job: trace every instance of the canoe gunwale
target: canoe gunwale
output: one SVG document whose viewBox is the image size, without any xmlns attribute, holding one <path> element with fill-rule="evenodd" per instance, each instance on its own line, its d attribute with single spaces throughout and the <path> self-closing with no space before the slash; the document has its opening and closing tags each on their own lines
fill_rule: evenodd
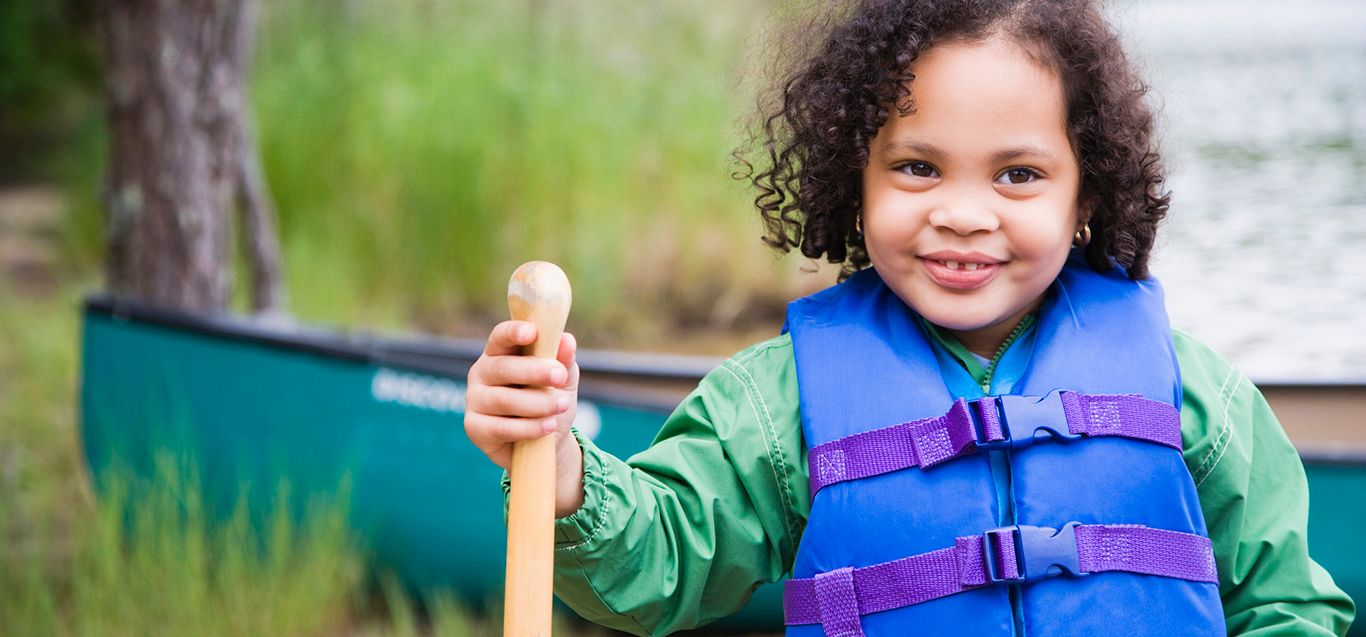
<svg viewBox="0 0 1366 637">
<path fill-rule="evenodd" d="M 1325 445 L 1301 446 L 1297 444 L 1296 448 L 1301 459 L 1306 464 L 1338 466 L 1366 467 L 1366 449 Z"/>
<path fill-rule="evenodd" d="M 110 317 L 114 319 L 199 334 L 211 337 L 286 349 L 389 368 L 441 376 L 464 381 L 471 366 L 482 353 L 484 342 L 475 339 L 413 335 L 391 335 L 359 330 L 352 331 L 314 327 L 288 321 L 260 320 L 230 313 L 208 314 L 169 309 L 100 293 L 85 297 L 84 313 Z M 583 375 L 580 391 L 582 398 L 623 406 L 671 412 L 705 374 L 719 365 L 722 359 L 702 356 L 652 354 L 580 349 L 577 362 Z M 626 391 L 623 385 L 641 383 L 656 387 L 655 391 Z"/>
</svg>

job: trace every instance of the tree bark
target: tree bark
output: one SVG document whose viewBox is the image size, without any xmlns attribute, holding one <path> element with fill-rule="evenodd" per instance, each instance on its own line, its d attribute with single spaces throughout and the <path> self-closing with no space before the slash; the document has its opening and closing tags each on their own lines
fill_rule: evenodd
<svg viewBox="0 0 1366 637">
<path fill-rule="evenodd" d="M 117 295 L 193 311 L 221 311 L 227 308 L 232 288 L 232 212 L 240 197 L 246 221 L 248 257 L 262 282 L 253 282 L 253 306 L 281 304 L 278 247 L 274 240 L 272 213 L 255 160 L 256 149 L 249 134 L 244 84 L 254 18 L 254 0 L 105 0 L 102 7 L 106 60 L 106 97 L 111 157 L 104 194 L 109 248 L 106 272 L 110 290 Z"/>
</svg>

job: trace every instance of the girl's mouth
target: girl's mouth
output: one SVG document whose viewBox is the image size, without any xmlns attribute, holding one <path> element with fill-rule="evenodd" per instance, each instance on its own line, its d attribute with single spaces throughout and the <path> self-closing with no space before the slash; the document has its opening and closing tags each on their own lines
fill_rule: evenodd
<svg viewBox="0 0 1366 637">
<path fill-rule="evenodd" d="M 956 290 L 971 290 L 987 284 L 999 274 L 1002 264 L 998 262 L 965 261 L 927 257 L 920 257 L 930 278 L 939 285 Z"/>
</svg>

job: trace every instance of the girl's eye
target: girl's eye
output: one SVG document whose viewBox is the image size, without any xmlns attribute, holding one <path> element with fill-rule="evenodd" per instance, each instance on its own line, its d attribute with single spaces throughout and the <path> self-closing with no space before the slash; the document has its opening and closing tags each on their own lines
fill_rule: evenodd
<svg viewBox="0 0 1366 637">
<path fill-rule="evenodd" d="M 1038 172 L 1029 168 L 1017 167 L 1008 169 L 1001 173 L 996 180 L 999 183 L 1010 184 L 1015 185 L 1028 183 L 1037 179 L 1041 176 Z"/>
<path fill-rule="evenodd" d="M 901 171 L 916 177 L 927 178 L 932 178 L 937 176 L 937 170 L 929 164 L 921 161 L 910 161 L 897 168 Z"/>
</svg>

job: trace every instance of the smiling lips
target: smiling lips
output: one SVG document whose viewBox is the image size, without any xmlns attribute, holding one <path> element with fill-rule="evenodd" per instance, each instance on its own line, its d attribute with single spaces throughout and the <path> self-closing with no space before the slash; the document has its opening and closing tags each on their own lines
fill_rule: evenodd
<svg viewBox="0 0 1366 637">
<path fill-rule="evenodd" d="M 968 290 L 980 287 L 988 283 L 999 274 L 1003 262 L 977 252 L 965 253 L 953 251 L 942 251 L 919 256 L 930 278 L 940 285 L 951 289 Z"/>
</svg>

